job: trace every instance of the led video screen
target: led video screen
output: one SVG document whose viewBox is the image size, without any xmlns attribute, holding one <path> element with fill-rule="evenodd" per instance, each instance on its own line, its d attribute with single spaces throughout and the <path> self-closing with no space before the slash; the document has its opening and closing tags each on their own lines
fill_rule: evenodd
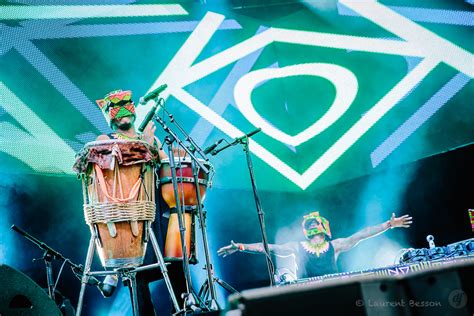
<svg viewBox="0 0 474 316">
<path fill-rule="evenodd" d="M 100 134 L 109 133 L 110 129 L 95 102 L 111 90 L 131 89 L 136 103 L 141 96 L 162 84 L 169 86 L 162 94 L 166 109 L 203 149 L 224 137 L 222 145 L 257 128 L 262 128 L 250 141 L 258 187 L 263 190 L 290 191 L 310 190 L 413 161 L 470 143 L 474 138 L 473 86 L 471 79 L 474 73 L 472 30 L 474 21 L 471 1 L 305 1 L 279 2 L 266 6 L 239 5 L 240 1 L 169 1 L 164 4 L 151 1 L 8 1 L 1 8 L 2 45 L 0 51 L 1 86 L 0 125 L 2 132 L 0 145 L 1 173 L 34 173 L 73 176 L 74 154 Z M 209 158 L 216 170 L 214 185 L 219 188 L 250 188 L 243 146 L 237 145 Z M 152 106 L 150 102 L 137 108 L 139 123 Z M 157 136 L 162 139 L 167 135 L 158 125 Z"/>
</svg>

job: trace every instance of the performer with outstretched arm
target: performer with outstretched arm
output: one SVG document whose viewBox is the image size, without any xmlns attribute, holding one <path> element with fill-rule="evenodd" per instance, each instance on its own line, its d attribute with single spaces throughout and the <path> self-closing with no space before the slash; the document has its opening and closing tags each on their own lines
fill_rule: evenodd
<svg viewBox="0 0 474 316">
<path fill-rule="evenodd" d="M 336 273 L 337 269 L 336 261 L 340 253 L 345 252 L 356 246 L 361 241 L 378 235 L 390 229 L 399 227 L 408 228 L 412 222 L 412 217 L 405 215 L 397 218 L 393 212 L 390 219 L 378 225 L 367 227 L 346 238 L 342 238 L 332 239 L 329 223 L 327 219 L 319 215 L 319 212 L 313 212 L 303 217 L 302 227 L 306 240 L 297 242 L 290 242 L 283 244 L 269 244 L 270 253 L 286 256 L 291 255 L 295 256 L 298 268 L 298 277 L 303 278 L 319 276 L 327 274 Z M 264 253 L 264 251 L 262 243 L 245 244 L 231 241 L 230 245 L 223 247 L 218 250 L 218 255 L 225 257 L 236 252 L 259 253 Z"/>
</svg>

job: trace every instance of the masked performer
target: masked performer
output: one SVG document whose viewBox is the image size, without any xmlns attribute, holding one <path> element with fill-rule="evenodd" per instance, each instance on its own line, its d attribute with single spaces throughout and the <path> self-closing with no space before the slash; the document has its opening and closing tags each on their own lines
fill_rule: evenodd
<svg viewBox="0 0 474 316">
<path fill-rule="evenodd" d="M 296 259 L 298 270 L 298 278 L 314 277 L 338 272 L 336 262 L 340 253 L 348 251 L 362 241 L 380 234 L 391 228 L 401 227 L 408 228 L 412 222 L 412 218 L 408 214 L 397 218 L 393 212 L 391 219 L 378 225 L 365 228 L 347 238 L 342 238 L 332 239 L 329 223 L 327 219 L 319 215 L 319 212 L 313 212 L 303 217 L 302 228 L 306 240 L 298 242 L 289 242 L 281 245 L 273 244 L 268 244 L 270 253 L 284 256 L 293 255 Z M 218 250 L 218 254 L 225 257 L 236 252 L 259 253 L 264 253 L 264 249 L 262 243 L 245 244 L 231 241 L 230 245 L 223 247 Z"/>
<path fill-rule="evenodd" d="M 145 128 L 142 134 L 137 133 L 134 122 L 136 118 L 135 109 L 131 91 L 116 90 L 109 93 L 102 99 L 96 101 L 113 131 L 112 133 L 105 135 L 100 135 L 97 140 L 119 139 L 128 140 L 142 140 L 155 147 L 159 150 L 159 154 L 160 160 L 168 157 L 162 149 L 160 141 L 154 135 L 156 128 L 151 120 Z M 157 269 L 143 271 L 136 274 L 137 282 L 138 307 L 140 315 L 155 315 L 155 311 L 152 302 L 149 287 L 149 283 L 162 278 L 161 272 Z M 155 195 L 157 198 L 157 220 L 151 225 L 157 237 L 160 248 L 163 249 L 164 243 L 164 234 L 161 232 L 166 232 L 168 221 L 163 215 L 169 213 L 166 203 L 162 200 L 160 192 L 157 190 Z M 186 292 L 186 284 L 183 271 L 182 264 L 178 262 L 173 262 L 167 266 L 168 273 L 177 299 L 179 304 L 182 305 L 181 293 Z M 157 261 L 154 254 L 148 246 L 144 264 L 156 263 Z"/>
</svg>

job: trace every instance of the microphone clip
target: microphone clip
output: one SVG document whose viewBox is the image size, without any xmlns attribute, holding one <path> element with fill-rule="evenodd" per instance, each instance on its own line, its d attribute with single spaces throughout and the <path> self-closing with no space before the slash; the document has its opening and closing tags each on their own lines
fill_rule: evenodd
<svg viewBox="0 0 474 316">
<path fill-rule="evenodd" d="M 221 139 L 204 149 L 203 153 L 206 155 L 210 153 L 213 154 L 211 153 L 216 150 L 214 149 L 223 141 L 225 140 L 223 138 Z"/>
</svg>

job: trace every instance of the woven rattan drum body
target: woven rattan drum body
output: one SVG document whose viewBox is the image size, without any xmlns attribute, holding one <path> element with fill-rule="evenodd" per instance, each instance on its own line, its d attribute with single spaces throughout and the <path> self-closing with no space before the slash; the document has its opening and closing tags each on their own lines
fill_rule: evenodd
<svg viewBox="0 0 474 316">
<path fill-rule="evenodd" d="M 154 174 L 154 167 L 158 157 L 156 150 L 143 141 L 109 140 L 88 143 L 78 155 L 74 168 L 81 176 L 83 182 L 84 200 L 84 212 L 86 223 L 90 226 L 91 232 L 97 236 L 96 241 L 97 250 L 103 266 L 107 268 L 122 268 L 142 265 L 148 239 L 146 227 L 155 219 Z"/>
</svg>

